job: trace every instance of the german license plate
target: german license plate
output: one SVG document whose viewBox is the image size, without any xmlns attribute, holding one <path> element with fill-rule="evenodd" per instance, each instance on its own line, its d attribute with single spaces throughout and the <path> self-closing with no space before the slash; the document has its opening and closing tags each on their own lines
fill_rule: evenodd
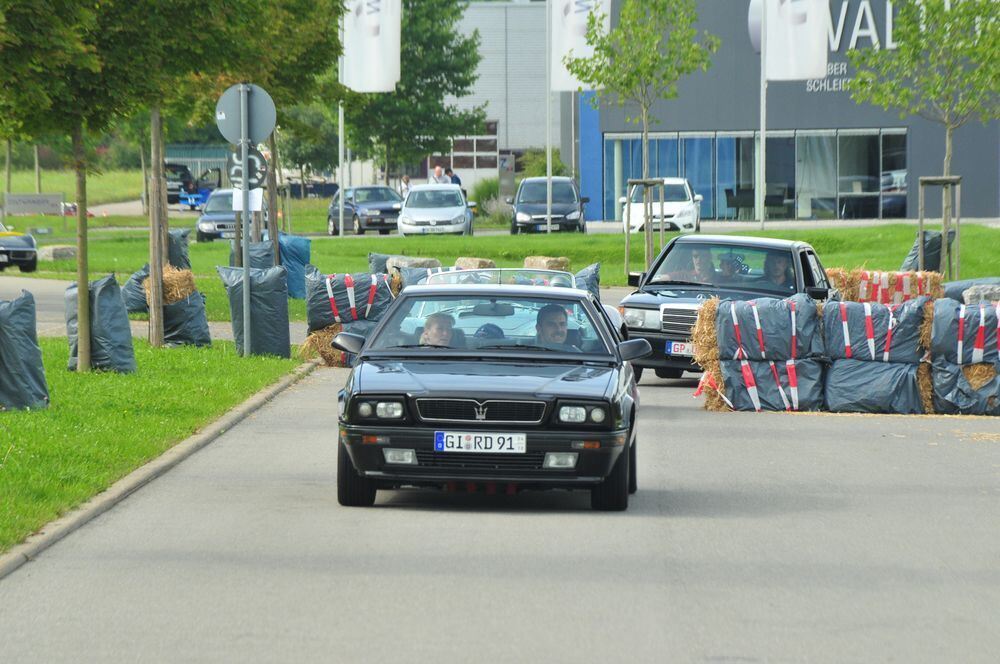
<svg viewBox="0 0 1000 664">
<path fill-rule="evenodd" d="M 693 343 L 687 342 L 667 341 L 665 347 L 665 353 L 669 355 L 689 357 L 693 357 Z"/>
<path fill-rule="evenodd" d="M 546 231 L 547 229 L 547 225 L 545 224 L 536 224 L 535 226 L 535 230 L 538 231 Z M 557 228 L 557 226 L 553 225 L 554 228 Z"/>
<path fill-rule="evenodd" d="M 522 433 L 466 432 L 455 432 L 435 431 L 434 450 L 440 452 L 487 453 L 526 453 L 526 434 Z"/>
<path fill-rule="evenodd" d="M 224 239 L 231 239 L 235 238 L 235 231 L 223 231 L 220 236 Z"/>
</svg>

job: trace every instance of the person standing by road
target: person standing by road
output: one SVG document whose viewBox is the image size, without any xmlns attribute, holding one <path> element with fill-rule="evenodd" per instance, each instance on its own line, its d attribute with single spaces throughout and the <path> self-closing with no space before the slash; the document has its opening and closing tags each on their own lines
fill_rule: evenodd
<svg viewBox="0 0 1000 664">
<path fill-rule="evenodd" d="M 437 165 L 434 169 L 433 173 L 429 179 L 429 184 L 451 184 L 451 178 L 445 175 L 441 166 Z"/>
<path fill-rule="evenodd" d="M 405 200 L 410 190 L 410 180 L 409 176 L 404 174 L 401 179 L 401 182 L 399 192 L 403 199 Z"/>
<path fill-rule="evenodd" d="M 449 179 L 451 184 L 455 184 L 461 187 L 462 182 L 458 175 L 454 173 L 451 168 L 446 168 L 444 172 Z"/>
</svg>

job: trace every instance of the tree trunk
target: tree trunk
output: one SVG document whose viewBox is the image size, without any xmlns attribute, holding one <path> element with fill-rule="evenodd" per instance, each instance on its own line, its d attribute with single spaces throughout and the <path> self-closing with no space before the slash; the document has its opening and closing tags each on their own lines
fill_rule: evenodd
<svg viewBox="0 0 1000 664">
<path fill-rule="evenodd" d="M 650 268 L 653 258 L 653 227 L 654 216 L 652 212 L 652 189 L 644 184 L 643 189 L 643 197 L 645 220 L 644 228 L 645 244 L 645 261 L 646 271 Z M 641 108 L 642 132 L 642 178 L 645 180 L 649 178 L 648 163 L 648 132 L 649 114 L 648 107 L 644 105 Z"/>
<path fill-rule="evenodd" d="M 77 317 L 78 328 L 77 372 L 89 372 L 91 367 L 91 333 L 90 324 L 87 226 L 86 158 L 83 137 L 82 119 L 72 130 L 72 145 L 76 184 L 77 216 Z"/>
<path fill-rule="evenodd" d="M 149 266 L 150 266 L 148 307 L 149 311 L 149 342 L 152 347 L 161 347 L 164 342 L 163 315 L 163 276 L 164 262 L 163 258 L 162 233 L 164 207 L 160 205 L 160 189 L 163 185 L 164 166 L 160 154 L 162 133 L 161 128 L 162 122 L 159 107 L 153 106 L 150 115 L 150 137 L 151 185 L 149 189 Z"/>
<path fill-rule="evenodd" d="M 277 164 L 277 154 L 275 137 L 273 131 L 268 139 L 268 143 L 271 154 L 271 163 L 267 173 L 268 203 L 268 219 L 267 224 L 268 234 L 273 244 L 274 258 L 275 265 L 281 265 L 279 241 L 278 212 L 278 194 L 276 168 Z"/>
<path fill-rule="evenodd" d="M 305 202 L 306 196 L 306 188 L 305 171 L 305 167 L 303 163 L 299 165 L 300 171 L 301 183 L 300 187 L 301 197 Z"/>
<path fill-rule="evenodd" d="M 34 157 L 34 163 L 35 185 L 36 193 L 42 193 L 41 184 L 41 173 L 39 153 L 39 146 L 35 143 L 33 147 Z"/>
<path fill-rule="evenodd" d="M 390 151 L 388 142 L 385 147 L 385 163 L 384 184 L 388 187 L 390 178 L 389 172 L 390 168 Z"/>
<path fill-rule="evenodd" d="M 157 188 L 158 195 L 157 201 L 161 209 L 160 218 L 160 248 L 163 264 L 168 263 L 169 251 L 169 222 L 168 211 L 169 207 L 166 188 L 166 183 L 164 166 L 165 162 L 165 154 L 162 117 L 159 106 L 156 110 L 159 117 L 158 126 L 158 143 L 157 162 L 159 166 L 159 172 Z"/>
<path fill-rule="evenodd" d="M 12 187 L 12 139 L 6 139 L 5 162 L 5 193 L 11 193 Z M 6 204 L 6 198 L 5 200 L 5 206 Z"/>
<path fill-rule="evenodd" d="M 143 184 L 142 202 L 142 215 L 148 215 L 149 211 L 149 197 L 150 193 L 147 168 L 145 157 L 144 137 L 140 137 L 140 142 L 139 151 L 141 171 Z"/>
<path fill-rule="evenodd" d="M 942 186 L 942 235 L 940 272 L 950 279 L 952 274 L 952 261 L 949 241 L 952 191 L 950 186 Z M 943 175 L 949 177 L 952 154 L 952 147 L 953 127 L 947 123 L 945 139 L 945 155 L 943 165 Z"/>
</svg>

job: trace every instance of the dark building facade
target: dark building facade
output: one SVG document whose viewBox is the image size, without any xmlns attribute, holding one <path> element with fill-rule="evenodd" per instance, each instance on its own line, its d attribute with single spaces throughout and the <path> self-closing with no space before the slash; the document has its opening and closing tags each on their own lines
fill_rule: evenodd
<svg viewBox="0 0 1000 664">
<path fill-rule="evenodd" d="M 890 0 L 830 0 L 828 76 L 819 80 L 768 83 L 766 171 L 769 219 L 896 218 L 917 216 L 918 177 L 941 174 L 944 154 L 944 127 L 919 117 L 900 118 L 898 111 L 853 102 L 844 85 L 854 75 L 846 55 L 851 48 L 893 47 Z M 651 176 L 686 176 L 697 193 L 703 194 L 703 219 L 752 219 L 759 131 L 759 55 L 752 48 L 748 28 L 748 0 L 699 0 L 698 7 L 700 27 L 721 38 L 721 45 L 708 72 L 694 74 L 680 82 L 678 98 L 654 104 L 649 148 Z M 596 110 L 590 104 L 591 92 L 575 95 L 578 118 L 563 117 L 562 128 L 577 127 L 580 187 L 591 199 L 587 219 L 620 219 L 626 179 L 641 176 L 640 127 L 627 121 L 628 110 L 608 105 Z M 973 122 L 955 132 L 951 173 L 962 176 L 962 217 L 1000 217 L 1000 122 L 985 124 Z M 940 215 L 940 195 L 927 197 L 927 215 Z M 562 155 L 571 154 L 572 134 L 562 132 Z M 620 2 L 614 1 L 612 15 L 614 22 Z"/>
</svg>

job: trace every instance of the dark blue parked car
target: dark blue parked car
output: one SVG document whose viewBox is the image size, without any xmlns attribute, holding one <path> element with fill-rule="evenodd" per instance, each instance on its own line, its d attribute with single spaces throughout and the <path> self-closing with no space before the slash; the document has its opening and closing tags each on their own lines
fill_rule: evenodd
<svg viewBox="0 0 1000 664">
<path fill-rule="evenodd" d="M 397 227 L 397 222 L 403 199 L 398 193 L 389 187 L 376 185 L 350 188 L 345 190 L 344 207 L 344 217 L 345 231 L 361 235 L 370 230 L 376 230 L 384 236 Z M 328 234 L 332 236 L 339 234 L 339 201 L 340 191 L 333 197 L 328 210 Z"/>
</svg>

